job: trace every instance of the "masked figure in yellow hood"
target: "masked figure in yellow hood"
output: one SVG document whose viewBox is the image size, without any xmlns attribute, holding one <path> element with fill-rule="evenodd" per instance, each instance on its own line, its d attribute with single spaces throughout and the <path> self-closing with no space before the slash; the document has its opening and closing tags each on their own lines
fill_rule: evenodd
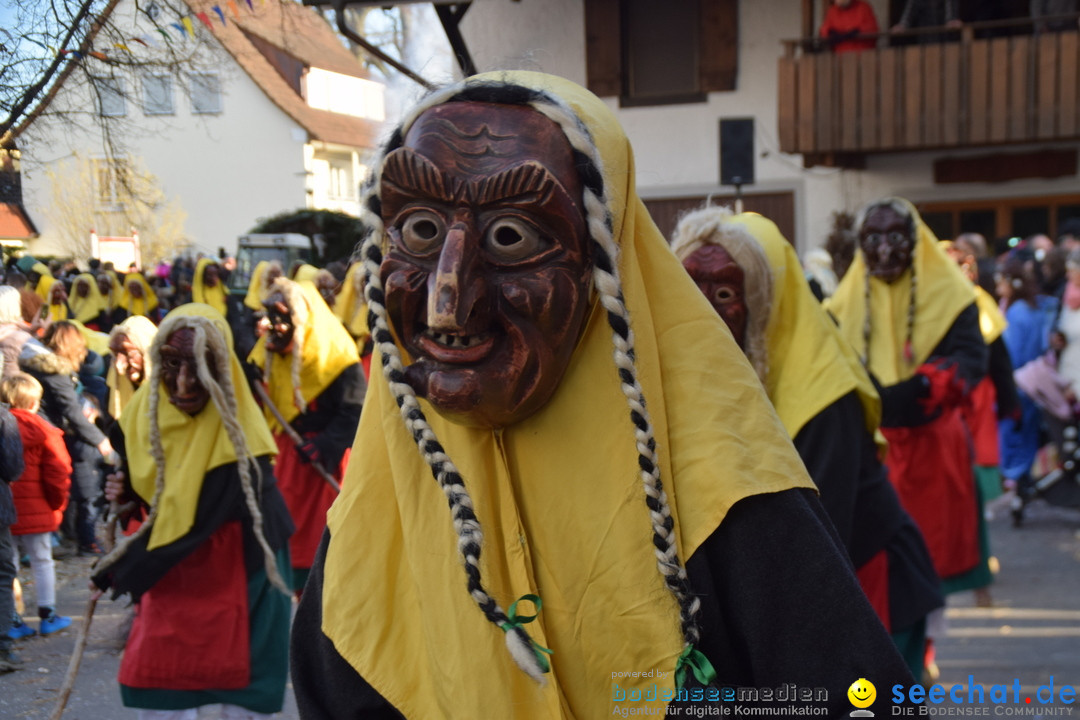
<svg viewBox="0 0 1080 720">
<path fill-rule="evenodd" d="M 136 315 L 130 317 L 112 329 L 109 335 L 108 346 L 111 360 L 106 379 L 109 392 L 107 412 L 114 419 L 119 419 L 136 391 L 150 374 L 151 370 L 149 351 L 157 330 L 156 326 L 145 316 Z"/>
<path fill-rule="evenodd" d="M 223 281 L 221 266 L 214 259 L 205 257 L 197 261 L 193 276 L 191 289 L 193 302 L 208 304 L 224 316 L 227 316 L 227 300 L 228 292 Z"/>
<path fill-rule="evenodd" d="M 879 458 L 874 439 L 881 413 L 880 400 L 865 369 L 813 295 L 794 250 L 772 221 L 753 213 L 733 215 L 725 208 L 705 207 L 681 217 L 673 238 L 673 250 L 748 356 L 821 495 L 821 499 L 855 567 L 859 581 L 886 628 L 890 630 L 913 673 L 921 674 L 924 655 L 926 615 L 944 604 L 933 563 L 917 526 L 902 507 Z"/>
<path fill-rule="evenodd" d="M 370 377 L 373 344 L 367 322 L 367 307 L 364 301 L 361 283 L 363 275 L 363 264 L 357 261 L 349 267 L 340 292 L 337 296 L 333 310 L 356 342 L 366 377 Z"/>
<path fill-rule="evenodd" d="M 148 375 L 113 428 L 112 439 L 123 461 L 121 471 L 108 475 L 105 493 L 109 501 L 132 502 L 147 519 L 94 567 L 93 583 L 114 595 L 130 594 L 137 610 L 118 673 L 124 706 L 159 710 L 183 710 L 216 703 L 245 708 L 248 713 L 272 714 L 282 709 L 287 671 L 287 649 L 290 606 L 287 540 L 293 526 L 273 474 L 274 442 L 231 346 L 231 333 L 223 317 L 208 305 L 188 304 L 174 309 L 165 319 L 149 348 Z M 252 717 L 233 708 L 222 713 L 230 717 Z"/>
<path fill-rule="evenodd" d="M 263 369 L 263 380 L 274 409 L 264 408 L 280 452 L 274 469 L 297 529 L 290 543 L 296 589 L 302 588 L 325 526 L 326 512 L 338 494 L 321 474 L 316 464 L 331 475 L 335 483 L 341 484 L 361 410 L 365 385 L 354 343 L 313 285 L 278 278 L 270 285 L 264 303 L 269 321 L 268 330 L 257 342 L 248 359 L 250 363 Z M 297 444 L 280 422 L 288 423 L 301 439 Z"/>
<path fill-rule="evenodd" d="M 902 661 L 860 590 L 804 469 L 749 364 L 666 245 L 633 188 L 634 167 L 627 139 L 604 102 L 569 81 L 535 72 L 481 75 L 427 97 L 391 137 L 373 171 L 364 220 L 374 229 L 362 249 L 369 320 L 378 358 L 341 495 L 328 514 L 328 530 L 299 607 L 293 637 L 293 679 L 301 714 L 314 718 L 365 716 L 424 718 L 597 718 L 649 706 L 661 713 L 680 690 L 688 701 L 727 686 L 837 687 L 821 705 L 834 715 L 849 711 L 840 689 L 864 674 L 910 682 Z"/>
<path fill-rule="evenodd" d="M 124 287 L 120 302 L 121 307 L 130 315 L 142 315 L 154 320 L 154 312 L 158 305 L 157 295 L 140 272 L 134 271 L 124 276 Z"/>
<path fill-rule="evenodd" d="M 67 302 L 74 318 L 90 329 L 101 331 L 105 329 L 108 309 L 106 300 L 102 296 L 96 279 L 91 273 L 84 273 L 77 276 L 72 285 L 72 290 Z"/>
<path fill-rule="evenodd" d="M 863 359 L 882 387 L 882 431 L 889 442 L 887 461 L 891 479 L 906 510 L 912 515 L 925 537 L 939 575 L 944 581 L 969 571 L 978 563 L 977 508 L 969 434 L 962 417 L 967 396 L 987 372 L 988 352 L 979 328 L 979 315 L 972 286 L 940 246 L 909 201 L 889 197 L 866 205 L 855 220 L 860 250 L 827 306 L 838 319 L 841 331 Z"/>
</svg>

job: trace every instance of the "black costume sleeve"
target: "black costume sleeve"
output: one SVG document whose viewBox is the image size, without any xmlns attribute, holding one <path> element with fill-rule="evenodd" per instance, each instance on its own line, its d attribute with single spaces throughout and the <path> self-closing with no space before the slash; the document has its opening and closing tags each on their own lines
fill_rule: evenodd
<svg viewBox="0 0 1080 720">
<path fill-rule="evenodd" d="M 955 366 L 956 377 L 964 382 L 970 392 L 987 373 L 989 352 L 979 329 L 977 306 L 973 302 L 959 314 L 943 338 L 929 355 L 927 362 L 944 360 Z M 911 378 L 881 389 L 882 408 L 883 414 L 881 425 L 885 427 L 912 427 L 927 423 L 939 414 L 936 410 L 928 414 L 919 401 L 927 397 L 930 389 L 929 382 L 922 374 L 917 373 Z"/>
<path fill-rule="evenodd" d="M 700 648 L 717 669 L 717 687 L 776 688 L 794 683 L 801 688 L 826 688 L 828 717 L 845 717 L 852 708 L 845 695 L 848 688 L 858 677 L 872 678 L 879 691 L 873 710 L 881 717 L 889 714 L 890 687 L 894 684 L 910 685 L 914 680 L 859 587 L 821 505 L 811 490 L 796 489 L 746 498 L 735 505 L 720 526 L 686 564 L 692 592 L 702 600 Z M 403 717 L 342 658 L 321 631 L 323 565 L 330 536 L 326 530 L 294 620 L 290 654 L 294 690 L 301 716 L 307 720 L 386 719 Z"/>
<path fill-rule="evenodd" d="M 326 468 L 331 469 L 338 467 L 344 453 L 353 444 L 363 404 L 365 385 L 361 365 L 357 363 L 346 368 L 318 397 L 314 403 L 315 407 L 291 421 L 294 428 L 302 437 L 313 441 Z"/>
<path fill-rule="evenodd" d="M 887 472 L 878 458 L 873 436 L 866 429 L 863 409 L 857 393 L 853 391 L 826 408 L 803 426 L 793 442 L 819 491 L 820 500 L 856 569 L 872 558 L 904 522 L 905 514 L 887 477 Z"/>
<path fill-rule="evenodd" d="M 227 521 L 241 520 L 244 527 L 244 546 L 245 566 L 249 572 L 263 563 L 262 551 L 254 540 L 251 515 L 247 508 L 235 462 L 210 470 L 204 479 L 192 529 L 182 537 L 167 545 L 148 550 L 149 532 L 134 540 L 123 555 L 110 567 L 93 575 L 92 580 L 102 590 L 112 589 L 113 600 L 128 592 L 135 602 L 173 567 L 193 552 Z M 275 481 L 268 456 L 257 457 L 261 478 L 260 507 L 263 517 L 263 533 L 272 550 L 277 550 L 284 546 L 293 530 L 292 521 Z M 126 458 L 122 433 L 116 424 L 112 436 L 114 447 Z M 128 476 L 126 460 L 121 470 Z M 134 496 L 129 484 L 129 495 Z"/>
<path fill-rule="evenodd" d="M 1014 369 L 1002 336 L 989 345 L 989 360 L 988 373 L 995 388 L 997 408 L 997 417 L 1000 419 L 1017 415 L 1020 411 L 1020 401 L 1013 373 Z"/>
</svg>

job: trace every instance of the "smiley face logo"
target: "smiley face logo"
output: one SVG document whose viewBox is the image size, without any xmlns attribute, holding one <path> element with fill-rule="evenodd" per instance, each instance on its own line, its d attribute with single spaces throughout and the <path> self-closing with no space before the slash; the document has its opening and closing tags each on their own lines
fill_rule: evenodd
<svg viewBox="0 0 1080 720">
<path fill-rule="evenodd" d="M 866 708 L 873 704 L 876 698 L 876 688 L 872 683 L 864 678 L 860 678 L 849 687 L 847 693 L 848 699 L 854 707 L 862 709 Z"/>
</svg>

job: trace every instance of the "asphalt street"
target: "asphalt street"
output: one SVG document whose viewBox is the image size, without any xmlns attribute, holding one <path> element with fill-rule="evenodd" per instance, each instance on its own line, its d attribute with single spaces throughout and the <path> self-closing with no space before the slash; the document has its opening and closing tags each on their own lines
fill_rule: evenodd
<svg viewBox="0 0 1080 720">
<path fill-rule="evenodd" d="M 1028 510 L 1023 527 L 1015 530 L 1005 512 L 990 522 L 992 549 L 1001 566 L 992 589 L 993 607 L 976 607 L 972 592 L 949 597 L 947 636 L 938 645 L 941 685 L 967 685 L 970 679 L 988 688 L 996 683 L 1012 687 L 1018 680 L 1022 696 L 1035 696 L 1040 687 L 1080 684 L 1080 512 L 1036 501 Z M 21 671 L 0 676 L 0 718 L 7 720 L 49 718 L 65 674 L 88 599 L 87 579 L 91 559 L 73 558 L 57 562 L 59 610 L 73 618 L 73 627 L 47 638 L 33 637 L 17 644 L 26 665 Z M 116 678 L 127 609 L 124 602 L 104 599 L 97 606 L 78 678 L 63 718 L 74 720 L 121 720 L 134 717 L 135 712 L 121 706 Z M 281 719 L 299 718 L 290 687 Z M 1027 717 L 1053 716 L 1056 702 L 1045 709 L 1037 705 Z M 32 582 L 28 568 L 20 572 L 23 584 Z M 1080 708 L 1072 713 L 1080 720 Z M 954 705 L 946 701 L 939 709 Z"/>
</svg>

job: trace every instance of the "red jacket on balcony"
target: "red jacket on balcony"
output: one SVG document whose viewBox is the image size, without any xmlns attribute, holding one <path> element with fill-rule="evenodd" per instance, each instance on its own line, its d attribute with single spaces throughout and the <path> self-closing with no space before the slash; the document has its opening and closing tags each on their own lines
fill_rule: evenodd
<svg viewBox="0 0 1080 720">
<path fill-rule="evenodd" d="M 875 47 L 876 41 L 872 39 L 851 39 L 858 35 L 879 33 L 879 28 L 873 10 L 869 4 L 863 0 L 851 0 L 846 4 L 841 1 L 830 4 L 819 32 L 820 37 L 830 42 L 833 52 L 839 53 L 871 49 Z"/>
</svg>

